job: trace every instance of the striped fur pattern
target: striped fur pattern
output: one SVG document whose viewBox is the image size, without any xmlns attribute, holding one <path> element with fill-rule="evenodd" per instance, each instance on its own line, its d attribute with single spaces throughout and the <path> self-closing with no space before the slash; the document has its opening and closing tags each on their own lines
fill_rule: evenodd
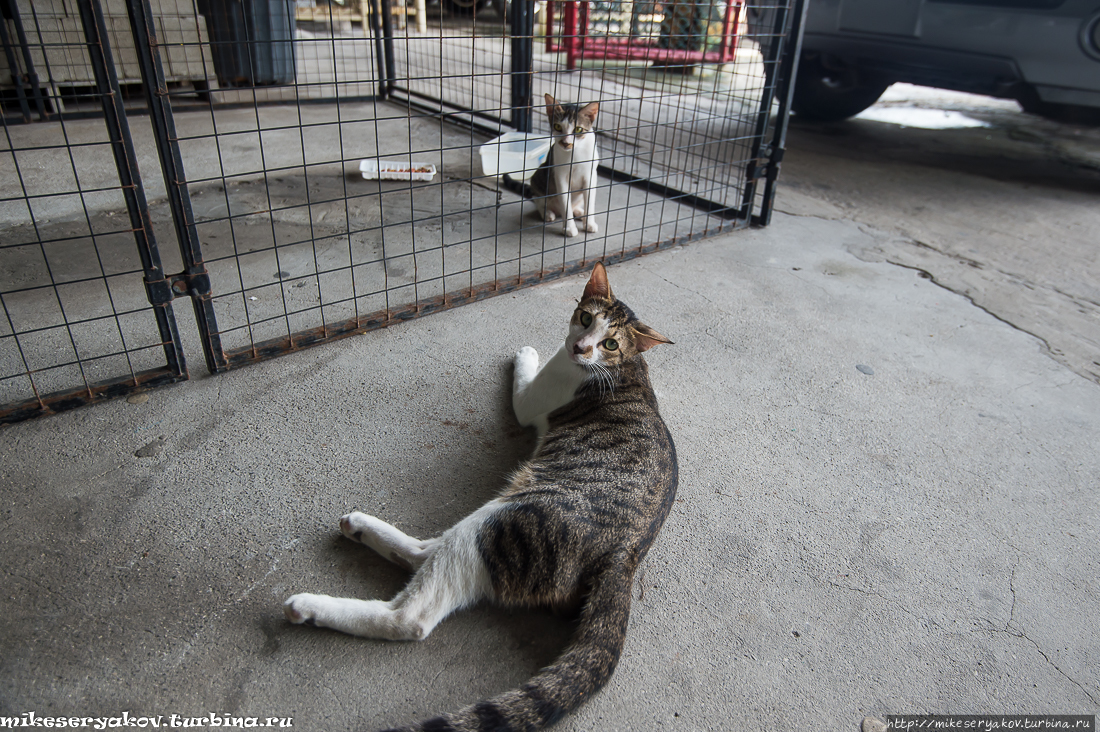
<svg viewBox="0 0 1100 732">
<path fill-rule="evenodd" d="M 342 534 L 415 572 L 406 588 L 391 601 L 366 601 L 300 593 L 289 598 L 283 608 L 291 623 L 310 623 L 369 638 L 421 640 L 449 613 L 485 598 L 513 607 L 582 607 L 575 635 L 564 654 L 521 687 L 447 715 L 400 728 L 403 732 L 505 732 L 537 730 L 553 723 L 597 692 L 614 672 L 625 641 L 634 575 L 670 511 L 677 485 L 677 464 L 674 443 L 659 412 L 642 353 L 657 344 L 671 342 L 638 320 L 630 309 L 612 295 L 604 267 L 598 263 L 571 320 L 565 345 L 540 371 L 537 353 L 528 348 L 516 353 L 513 402 L 520 423 L 536 427 L 540 437 L 534 456 L 519 467 L 502 493 L 436 539 L 416 540 L 377 518 L 356 512 L 341 518 Z"/>
</svg>

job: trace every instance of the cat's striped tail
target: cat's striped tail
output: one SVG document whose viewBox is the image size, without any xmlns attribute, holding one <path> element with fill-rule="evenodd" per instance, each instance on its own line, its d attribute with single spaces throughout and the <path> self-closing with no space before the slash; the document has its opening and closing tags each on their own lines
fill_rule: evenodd
<svg viewBox="0 0 1100 732">
<path fill-rule="evenodd" d="M 534 191 L 528 183 L 512 178 L 509 174 L 505 173 L 502 177 L 502 183 L 504 188 L 526 199 L 532 199 L 536 198 Z"/>
<path fill-rule="evenodd" d="M 587 700 L 606 684 L 616 667 L 624 644 L 630 608 L 634 564 L 623 561 L 609 567 L 594 582 L 583 611 L 572 643 L 555 662 L 519 688 L 469 706 L 455 713 L 426 720 L 414 725 L 388 730 L 384 732 L 528 732 L 549 726 Z"/>
</svg>

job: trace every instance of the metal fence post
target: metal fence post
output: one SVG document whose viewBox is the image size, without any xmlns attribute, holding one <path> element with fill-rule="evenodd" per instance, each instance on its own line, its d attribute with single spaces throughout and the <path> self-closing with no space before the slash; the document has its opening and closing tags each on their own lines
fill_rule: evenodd
<svg viewBox="0 0 1100 732">
<path fill-rule="evenodd" d="M 776 125 L 770 147 L 770 153 L 765 173 L 765 184 L 761 199 L 761 208 L 759 214 L 752 216 L 751 223 L 755 226 L 764 226 L 769 225 L 774 205 L 775 191 L 780 167 L 784 155 L 791 103 L 796 80 L 803 36 L 802 31 L 808 4 L 805 0 L 795 0 L 792 11 L 793 19 L 785 44 L 786 51 L 782 57 L 781 67 L 778 71 L 781 86 L 776 95 L 779 102 Z"/>
<path fill-rule="evenodd" d="M 384 87 L 380 87 L 381 91 L 379 95 L 381 99 L 388 99 L 392 95 L 395 84 L 395 67 L 394 40 L 391 5 L 390 0 L 379 0 L 383 44 L 384 62 L 380 71 L 384 80 Z"/>
<path fill-rule="evenodd" d="M 25 122 L 30 122 L 30 112 L 23 85 L 29 86 L 34 100 L 39 120 L 46 120 L 51 115 L 46 108 L 27 38 L 18 6 L 15 0 L 1 0 L 4 6 L 15 30 L 17 42 L 21 53 L 23 64 L 23 73 L 19 74 L 18 67 L 10 41 L 6 23 L 0 23 L 0 37 L 3 43 L 9 67 L 23 113 Z"/>
<path fill-rule="evenodd" d="M 511 6 L 511 124 L 519 132 L 532 132 L 533 122 L 531 115 L 532 91 L 534 16 L 533 0 L 513 0 Z"/>
<path fill-rule="evenodd" d="M 185 271 L 166 280 L 167 294 L 172 297 L 186 295 L 191 297 L 200 331 L 207 367 L 211 374 L 226 370 L 227 366 L 213 307 L 210 277 L 205 267 L 196 229 L 168 91 L 158 50 L 152 15 L 148 0 L 127 0 L 127 7 L 158 152 Z"/>
<path fill-rule="evenodd" d="M 385 100 L 389 92 L 389 74 L 386 61 L 387 49 L 387 43 L 390 51 L 389 55 L 392 57 L 392 36 L 388 37 L 383 34 L 381 25 L 382 5 L 381 0 L 370 0 L 364 5 L 370 9 L 369 27 L 375 42 L 376 63 L 378 72 L 377 93 L 379 99 Z M 365 27 L 368 21 L 364 18 Z"/>
<path fill-rule="evenodd" d="M 106 125 L 133 231 L 142 263 L 146 288 L 156 319 L 169 369 L 177 377 L 187 378 L 187 370 L 181 342 L 171 304 L 171 295 L 166 292 L 165 277 L 154 235 L 148 208 L 109 45 L 107 41 L 107 30 L 99 0 L 78 0 L 87 47 L 103 109 Z"/>
<path fill-rule="evenodd" d="M 3 14 L 0 14 L 0 43 L 3 47 L 11 78 L 19 103 L 24 123 L 29 123 L 31 119 L 31 113 L 24 89 L 24 82 L 17 63 L 12 45 L 9 39 L 6 21 Z M 8 1 L 4 0 L 5 10 L 9 5 Z M 18 18 L 17 11 L 14 17 Z"/>
<path fill-rule="evenodd" d="M 776 8 L 775 16 L 771 31 L 771 38 L 764 56 L 765 75 L 766 81 L 762 91 L 753 132 L 753 144 L 746 172 L 746 180 L 740 215 L 745 221 L 752 221 L 758 183 L 766 174 L 766 170 L 774 152 L 765 142 L 769 126 L 772 104 L 776 94 L 776 80 L 781 78 L 780 65 L 789 46 L 786 31 L 793 4 L 801 0 L 782 0 Z"/>
</svg>

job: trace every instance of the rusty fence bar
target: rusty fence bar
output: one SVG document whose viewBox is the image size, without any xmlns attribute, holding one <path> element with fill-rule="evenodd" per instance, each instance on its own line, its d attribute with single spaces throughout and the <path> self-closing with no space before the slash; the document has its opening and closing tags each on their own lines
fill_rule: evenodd
<svg viewBox="0 0 1100 732">
<path fill-rule="evenodd" d="M 127 7 L 140 66 L 144 89 L 176 233 L 184 264 L 184 272 L 164 278 L 147 283 L 153 305 L 167 304 L 177 297 L 189 296 L 192 300 L 208 370 L 213 374 L 226 369 L 226 363 L 211 297 L 211 280 L 203 261 L 201 245 L 196 230 L 185 170 L 177 136 L 150 6 L 148 0 L 127 0 Z"/>
<path fill-rule="evenodd" d="M 35 376 L 55 367 L 31 368 L 20 340 L 49 329 L 45 328 L 18 330 L 5 303 L 11 333 L 5 339 L 17 345 L 34 397 L 0 406 L 0 424 L 16 422 L 32 417 L 59 412 L 137 391 L 188 379 L 188 373 L 181 340 L 170 301 L 157 302 L 158 284 L 165 278 L 122 99 L 103 14 L 98 0 L 80 0 L 78 4 L 89 61 L 94 75 L 96 96 L 99 101 L 110 147 L 117 171 L 119 189 L 124 200 L 132 237 L 138 253 L 160 340 L 159 346 L 166 362 L 162 367 L 136 370 L 131 366 L 129 375 L 97 380 L 89 380 L 72 328 L 95 320 L 65 317 L 69 340 L 75 353 L 83 384 L 77 387 L 43 393 L 35 383 Z M 59 285 L 50 271 L 51 283 L 57 301 L 60 305 Z M 120 326 L 119 334 L 128 363 L 130 350 Z M 40 286 L 15 291 L 15 294 L 49 290 Z M 43 243 L 39 236 L 39 246 L 65 242 L 60 240 Z M 7 245 L 5 251 L 17 250 L 20 245 Z M 96 232 L 88 230 L 94 246 Z M 33 199 L 29 196 L 25 199 L 28 207 Z"/>
</svg>

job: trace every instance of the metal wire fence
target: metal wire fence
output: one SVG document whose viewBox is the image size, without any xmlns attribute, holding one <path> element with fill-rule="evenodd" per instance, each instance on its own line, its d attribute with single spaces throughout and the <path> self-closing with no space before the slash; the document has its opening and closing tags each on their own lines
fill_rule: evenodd
<svg viewBox="0 0 1100 732">
<path fill-rule="evenodd" d="M 0 421 L 15 421 L 188 376 L 184 354 L 202 351 L 209 371 L 218 371 L 575 272 L 597 259 L 615 261 L 751 223 L 766 223 L 782 145 L 788 91 L 802 5 L 783 0 L 746 7 L 736 0 L 694 0 L 686 3 L 445 1 L 434 6 L 377 0 L 344 6 L 279 0 L 84 0 L 0 0 L 5 17 L 0 79 L 6 146 L 0 156 Z M 544 223 L 520 186 L 548 149 L 550 130 L 542 95 L 568 102 L 599 102 L 596 231 L 564 237 L 562 222 Z M 185 296 L 195 305 L 195 327 L 177 328 L 172 301 Z M 518 167 L 491 141 L 506 133 L 518 140 Z"/>
</svg>

